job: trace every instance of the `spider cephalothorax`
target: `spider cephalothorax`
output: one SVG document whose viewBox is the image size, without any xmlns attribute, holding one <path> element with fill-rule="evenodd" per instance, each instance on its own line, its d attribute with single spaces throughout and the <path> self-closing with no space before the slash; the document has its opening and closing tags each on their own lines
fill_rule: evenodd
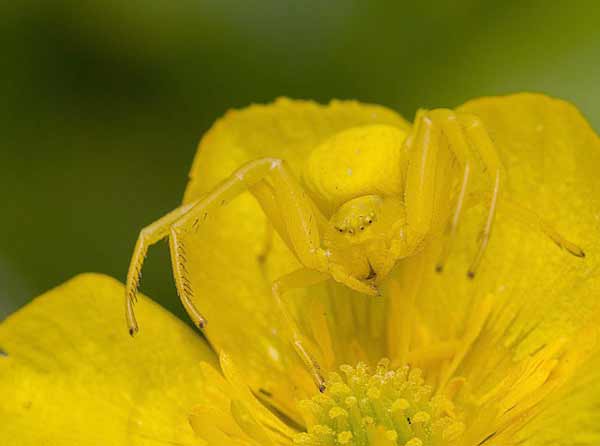
<svg viewBox="0 0 600 446">
<path fill-rule="evenodd" d="M 487 190 L 483 198 L 487 211 L 481 225 L 477 252 L 467 272 L 473 278 L 483 257 L 491 232 L 502 183 L 502 168 L 495 146 L 478 116 L 445 109 L 418 112 L 411 129 L 389 124 L 362 124 L 339 131 L 320 141 L 305 154 L 298 178 L 282 157 L 264 157 L 253 160 L 240 167 L 211 191 L 193 199 L 141 231 L 127 275 L 127 318 L 131 335 L 138 331 L 133 309 L 143 260 L 149 246 L 168 236 L 176 286 L 184 306 L 197 325 L 202 328 L 206 322 L 192 301 L 193 294 L 185 263 L 185 250 L 181 233 L 197 229 L 203 220 L 242 192 L 250 191 L 260 204 L 272 226 L 301 264 L 301 268 L 280 278 L 273 283 L 272 294 L 287 322 L 294 347 L 308 367 L 320 388 L 324 385 L 318 365 L 304 346 L 300 332 L 282 299 L 286 291 L 322 282 L 331 278 L 361 293 L 376 295 L 379 287 L 396 263 L 419 252 L 434 235 L 445 234 L 448 242 L 455 236 L 474 172 L 484 178 Z M 563 238 L 532 212 L 519 212 L 522 217 L 531 221 L 560 246 L 577 256 L 583 256 L 583 251 Z M 447 243 L 436 268 L 441 271 L 451 244 Z"/>
<path fill-rule="evenodd" d="M 360 242 L 372 235 L 370 231 L 371 225 L 378 220 L 378 216 L 381 212 L 382 203 L 383 199 L 379 196 L 375 195 L 367 195 L 350 200 L 342 205 L 330 219 L 334 229 L 341 234 L 346 234 L 352 242 Z"/>
<path fill-rule="evenodd" d="M 322 243 L 324 249 L 331 254 L 331 260 L 340 264 L 353 276 L 360 279 L 371 280 L 374 286 L 385 278 L 391 240 L 395 238 L 398 230 L 400 234 L 399 240 L 403 240 L 402 229 L 405 225 L 404 206 L 398 196 L 383 197 L 378 195 L 366 195 L 351 199 L 341 205 L 330 218 L 328 228 L 324 231 Z"/>
</svg>

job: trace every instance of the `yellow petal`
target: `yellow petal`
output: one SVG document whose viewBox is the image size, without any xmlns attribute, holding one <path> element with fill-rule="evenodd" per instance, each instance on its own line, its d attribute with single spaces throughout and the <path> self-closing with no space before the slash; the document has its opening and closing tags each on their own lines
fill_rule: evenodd
<svg viewBox="0 0 600 446">
<path fill-rule="evenodd" d="M 597 445 L 600 441 L 600 411 L 598 407 L 600 400 L 600 318 L 596 318 L 588 329 L 584 329 L 574 341 L 570 349 L 568 360 L 562 368 L 567 370 L 559 370 L 555 379 L 560 380 L 567 378 L 566 383 L 542 402 L 534 413 L 534 417 L 514 437 L 514 443 L 526 446 L 532 446 L 552 444 L 561 445 Z"/>
<path fill-rule="evenodd" d="M 510 199 L 536 212 L 570 239 L 576 241 L 587 254 L 586 259 L 579 259 L 559 249 L 543 235 L 533 229 L 511 221 L 511 213 L 506 211 L 501 218 L 489 258 L 487 281 L 480 285 L 492 287 L 505 306 L 502 316 L 504 320 L 496 325 L 495 330 L 504 330 L 505 336 L 504 343 L 516 351 L 518 357 L 522 357 L 563 336 L 571 335 L 588 323 L 596 308 L 600 289 L 600 279 L 595 271 L 600 263 L 600 238 L 598 234 L 598 216 L 600 212 L 600 139 L 574 106 L 566 102 L 539 95 L 523 94 L 505 98 L 483 99 L 466 104 L 465 109 L 480 116 L 495 138 L 508 174 L 506 189 Z"/>
<path fill-rule="evenodd" d="M 196 234 L 185 235 L 187 263 L 196 298 L 196 305 L 208 319 L 207 335 L 216 349 L 228 351 L 243 370 L 244 375 L 253 389 L 277 402 L 278 407 L 290 414 L 296 410 L 290 396 L 295 392 L 294 387 L 312 393 L 314 389 L 312 381 L 291 349 L 289 341 L 281 333 L 281 317 L 271 297 L 271 281 L 299 267 L 298 262 L 276 235 L 273 246 L 262 269 L 258 258 L 267 243 L 266 217 L 250 194 L 244 194 L 202 223 Z M 247 161 L 264 156 L 284 158 L 299 177 L 303 161 L 311 149 L 331 135 L 350 127 L 372 123 L 386 123 L 406 129 L 407 123 L 395 113 L 382 107 L 338 101 L 324 107 L 313 102 L 279 99 L 274 104 L 252 106 L 242 110 L 228 112 L 203 138 L 190 174 L 191 180 L 185 195 L 185 201 L 189 202 L 209 190 Z M 290 307 L 306 305 L 302 300 L 307 291 L 290 294 Z"/>
<path fill-rule="evenodd" d="M 194 404 L 200 400 L 205 385 L 200 378 L 200 360 L 215 364 L 215 357 L 203 340 L 188 327 L 150 300 L 142 297 L 137 307 L 145 323 L 143 333 L 134 339 L 129 336 L 124 322 L 123 286 L 112 278 L 94 274 L 81 275 L 46 293 L 4 321 L 0 326 L 0 346 L 5 355 L 0 357 L 0 436 L 2 444 L 67 446 L 78 445 L 124 445 L 199 444 L 188 422 L 188 416 Z"/>
<path fill-rule="evenodd" d="M 493 297 L 494 305 L 478 337 L 474 340 L 457 371 L 458 375 L 467 376 L 473 386 L 483 392 L 500 382 L 515 360 L 522 359 L 560 338 L 570 336 L 587 323 L 597 307 L 600 290 L 600 277 L 596 272 L 600 262 L 600 240 L 598 229 L 600 207 L 600 140 L 574 106 L 563 101 L 536 94 L 520 94 L 511 96 L 476 99 L 458 109 L 479 116 L 495 143 L 505 169 L 505 178 L 501 199 L 533 211 L 550 223 L 564 236 L 580 245 L 587 255 L 582 259 L 561 250 L 537 228 L 521 223 L 513 206 L 502 204 L 481 269 L 475 280 L 466 279 L 466 271 L 475 254 L 478 236 L 484 216 L 484 206 L 477 206 L 467 211 L 460 225 L 458 238 L 443 274 L 435 273 L 434 267 L 439 248 L 435 246 L 425 254 L 427 267 L 417 299 L 415 319 L 423 332 L 421 346 L 417 335 L 413 336 L 417 349 L 429 343 L 466 337 L 471 321 L 478 319 L 477 309 L 488 294 Z M 477 190 L 485 190 L 480 179 Z"/>
</svg>

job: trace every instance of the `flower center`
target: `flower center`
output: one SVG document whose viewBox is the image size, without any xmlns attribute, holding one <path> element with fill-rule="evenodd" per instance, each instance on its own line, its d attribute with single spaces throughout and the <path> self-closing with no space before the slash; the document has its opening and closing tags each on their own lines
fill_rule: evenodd
<svg viewBox="0 0 600 446">
<path fill-rule="evenodd" d="M 452 402 L 442 396 L 432 396 L 432 388 L 424 383 L 421 370 L 407 366 L 394 370 L 389 370 L 389 360 L 382 359 L 373 374 L 365 364 L 360 363 L 355 367 L 345 365 L 340 367 L 342 374 L 331 373 L 327 381 L 327 391 L 312 398 L 300 402 L 300 409 L 306 422 L 307 432 L 298 434 L 294 439 L 295 444 L 331 446 L 335 445 L 372 446 L 386 445 L 413 446 L 424 446 L 445 444 L 458 437 L 464 430 L 464 425 Z"/>
</svg>

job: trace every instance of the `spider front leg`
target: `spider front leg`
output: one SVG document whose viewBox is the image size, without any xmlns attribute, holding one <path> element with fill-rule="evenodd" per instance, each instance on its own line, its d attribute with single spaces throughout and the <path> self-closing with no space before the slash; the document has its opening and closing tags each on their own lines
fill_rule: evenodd
<svg viewBox="0 0 600 446">
<path fill-rule="evenodd" d="M 185 248 L 179 238 L 178 228 L 189 229 L 185 226 L 191 222 L 190 230 L 197 230 L 200 220 L 206 217 L 216 209 L 264 179 L 271 170 L 282 165 L 280 160 L 269 158 L 264 158 L 247 164 L 221 183 L 211 192 L 200 199 L 180 207 L 176 209 L 142 230 L 135 246 L 127 277 L 126 288 L 126 314 L 129 330 L 132 335 L 139 331 L 133 308 L 135 303 L 144 259 L 150 246 L 166 237 L 170 238 L 171 259 L 178 292 L 183 304 L 191 318 L 198 327 L 202 328 L 206 325 L 206 320 L 195 307 L 192 301 L 193 290 L 186 274 L 185 258 Z"/>
<path fill-rule="evenodd" d="M 305 267 L 301 273 L 280 279 L 273 285 L 273 295 L 283 313 L 293 346 L 310 371 L 319 387 L 324 388 L 318 365 L 304 346 L 300 332 L 281 299 L 286 289 L 307 286 L 315 280 L 321 281 L 331 277 L 363 293 L 374 294 L 372 287 L 347 274 L 343 268 L 330 262 L 328 253 L 320 247 L 319 225 L 325 225 L 325 219 L 281 159 L 263 158 L 249 163 L 239 169 L 203 198 L 164 217 L 142 233 L 132 260 L 127 290 L 127 317 L 132 335 L 137 331 L 137 325 L 133 311 L 133 307 L 141 263 L 149 245 L 169 235 L 172 266 L 177 290 L 183 304 L 193 321 L 202 329 L 207 322 L 194 306 L 194 292 L 186 264 L 186 248 L 182 234 L 197 231 L 208 216 L 241 193 L 249 190 L 259 202 L 274 227 L 291 250 Z"/>
<path fill-rule="evenodd" d="M 168 236 L 171 225 L 192 209 L 198 202 L 193 202 L 177 208 L 150 225 L 144 228 L 140 233 L 137 240 L 129 267 L 126 282 L 126 315 L 129 332 L 132 336 L 138 332 L 139 328 L 135 316 L 133 307 L 137 299 L 137 295 L 143 263 L 148 251 L 149 247 L 153 245 Z M 198 325 L 203 325 L 205 321 L 200 314 L 198 318 Z"/>
<path fill-rule="evenodd" d="M 487 216 L 482 228 L 478 250 L 467 273 L 470 278 L 474 277 L 484 255 L 490 236 L 495 216 L 501 181 L 501 165 L 494 146 L 480 120 L 473 116 L 442 109 L 418 113 L 413 130 L 405 142 L 405 146 L 409 155 L 409 165 L 407 171 L 405 198 L 407 213 L 407 244 L 410 249 L 416 250 L 415 244 L 422 242 L 428 233 L 441 224 L 447 224 L 444 220 L 445 215 L 440 208 L 440 203 L 448 199 L 449 178 L 447 172 L 452 171 L 454 160 L 463 167 L 461 186 L 454 209 L 449 220 L 448 240 L 436 269 L 441 270 L 449 249 L 449 243 L 454 236 L 459 222 L 469 184 L 472 167 L 478 157 L 491 180 L 491 190 Z"/>
</svg>

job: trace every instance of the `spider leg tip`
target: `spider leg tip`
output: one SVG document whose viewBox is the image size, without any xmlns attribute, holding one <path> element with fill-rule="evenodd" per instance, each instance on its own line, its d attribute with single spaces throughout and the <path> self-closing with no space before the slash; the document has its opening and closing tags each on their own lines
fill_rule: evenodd
<svg viewBox="0 0 600 446">
<path fill-rule="evenodd" d="M 467 273 L 467 277 L 472 280 L 473 279 L 475 278 L 475 272 L 473 270 L 469 270 Z"/>
<path fill-rule="evenodd" d="M 130 336 L 133 337 L 137 334 L 138 330 L 138 328 L 136 327 L 130 327 L 128 331 L 129 331 Z"/>
<path fill-rule="evenodd" d="M 435 271 L 438 273 L 442 273 L 444 269 L 444 265 L 440 263 L 435 266 Z"/>
<path fill-rule="evenodd" d="M 203 330 L 207 325 L 207 321 L 203 319 L 203 320 L 198 321 L 197 325 L 199 329 Z"/>
<path fill-rule="evenodd" d="M 320 384 L 319 387 L 319 391 L 320 393 L 324 393 L 326 391 L 326 387 L 325 384 Z"/>
</svg>

